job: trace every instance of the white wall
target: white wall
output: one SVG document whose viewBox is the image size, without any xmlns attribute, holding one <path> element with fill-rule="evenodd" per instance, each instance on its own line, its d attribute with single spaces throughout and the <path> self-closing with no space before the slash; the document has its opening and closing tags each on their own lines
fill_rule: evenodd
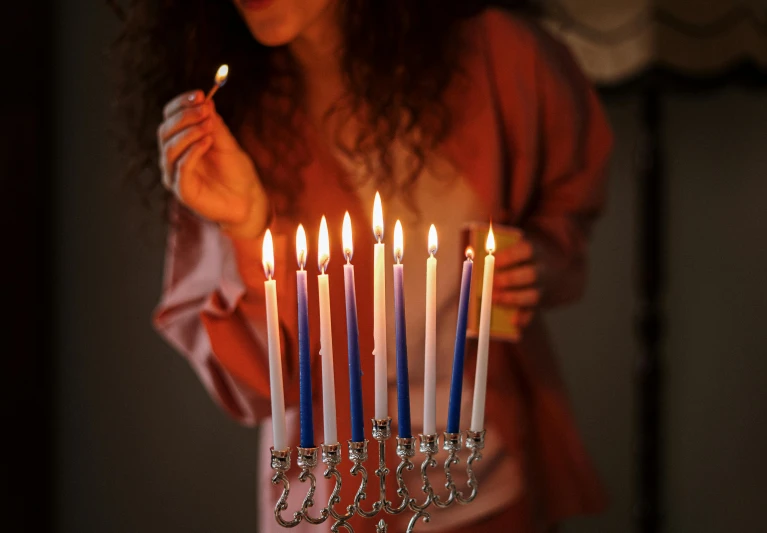
<svg viewBox="0 0 767 533">
<path fill-rule="evenodd" d="M 254 532 L 255 432 L 238 427 L 214 406 L 189 368 L 151 330 L 148 318 L 159 292 L 163 246 L 161 229 L 139 209 L 132 190 L 118 183 L 119 164 L 107 135 L 108 96 L 103 51 L 116 30 L 105 7 L 72 0 L 60 8 L 57 55 L 58 70 L 55 237 L 57 244 L 57 423 L 57 517 L 60 532 Z M 667 371 L 668 531 L 722 532 L 756 527 L 761 496 L 767 493 L 767 471 L 764 458 L 767 334 L 762 322 L 767 314 L 765 218 L 759 210 L 767 194 L 767 96 L 728 90 L 701 97 L 672 97 L 665 100 L 670 206 Z M 594 236 L 591 287 L 583 303 L 550 316 L 580 426 L 612 495 L 612 507 L 604 516 L 574 521 L 567 532 L 628 532 L 632 499 L 633 392 L 632 367 L 637 351 L 634 333 L 636 182 L 634 159 L 638 132 L 638 99 L 629 96 L 612 99 L 607 106 L 618 136 L 608 209 Z"/>
</svg>

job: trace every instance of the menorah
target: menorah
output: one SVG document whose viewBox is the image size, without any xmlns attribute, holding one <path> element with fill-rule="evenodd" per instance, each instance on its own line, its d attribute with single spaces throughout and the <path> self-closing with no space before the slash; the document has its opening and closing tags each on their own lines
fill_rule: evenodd
<svg viewBox="0 0 767 533">
<path fill-rule="evenodd" d="M 495 243 L 491 227 L 488 232 L 480 314 L 471 430 L 466 431 L 466 446 L 471 450 L 466 463 L 468 496 L 456 486 L 451 469 L 459 464 L 464 432 L 454 432 L 459 426 L 469 295 L 473 268 L 473 251 L 468 247 L 462 273 L 447 427 L 442 447 L 447 453 L 444 465 L 446 495 L 434 490 L 428 471 L 438 467 L 439 437 L 435 430 L 436 322 L 436 227 L 430 226 L 427 264 L 424 399 L 424 434 L 419 435 L 421 452 L 425 457 L 421 464 L 422 501 L 407 487 L 403 473 L 414 469 L 416 439 L 411 436 L 407 347 L 405 328 L 403 267 L 402 263 L 403 239 L 401 222 L 396 221 L 394 235 L 394 302 L 397 372 L 397 404 L 399 419 L 396 453 L 401 460 L 395 471 L 398 503 L 394 504 L 386 495 L 386 478 L 391 472 L 386 463 L 386 445 L 391 436 L 392 418 L 387 416 L 386 323 L 383 223 L 380 195 L 376 193 L 373 212 L 374 254 L 373 332 L 375 365 L 375 417 L 372 421 L 372 437 L 378 444 L 378 468 L 374 471 L 379 481 L 379 495 L 367 510 L 362 504 L 368 497 L 368 441 L 364 437 L 359 342 L 350 217 L 346 212 L 343 225 L 344 273 L 352 439 L 347 443 L 352 476 L 360 477 L 360 485 L 351 504 L 341 511 L 342 475 L 338 468 L 342 460 L 341 444 L 337 440 L 327 266 L 329 257 L 327 222 L 323 216 L 320 225 L 318 249 L 320 316 L 320 353 L 323 358 L 323 409 L 326 443 L 316 448 L 314 440 L 306 274 L 306 234 L 301 224 L 296 234 L 297 273 L 300 445 L 297 450 L 298 480 L 310 486 L 301 506 L 288 520 L 282 514 L 287 510 L 290 485 L 287 475 L 291 465 L 291 449 L 287 446 L 276 284 L 274 278 L 274 250 L 270 229 L 265 230 L 263 246 L 266 314 L 274 443 L 271 452 L 271 466 L 274 471 L 273 484 L 282 484 L 282 492 L 275 507 L 275 519 L 280 526 L 290 528 L 303 522 L 317 525 L 332 520 L 331 531 L 338 532 L 342 528 L 353 533 L 351 521 L 354 517 L 375 518 L 380 514 L 396 515 L 412 512 L 406 531 L 412 532 L 420 518 L 429 523 L 431 507 L 445 508 L 456 503 L 467 504 L 476 499 L 478 487 L 472 464 L 482 457 L 485 433 L 484 424 L 493 271 Z M 335 481 L 327 506 L 312 514 L 317 485 L 316 470 L 320 450 L 325 469 L 324 478 Z M 389 529 L 382 517 L 375 527 L 379 533 Z"/>
<path fill-rule="evenodd" d="M 301 471 L 298 478 L 301 483 L 309 482 L 308 491 L 299 510 L 294 511 L 291 519 L 285 519 L 282 513 L 288 509 L 287 501 L 290 491 L 290 483 L 287 474 L 291 467 L 291 449 L 271 450 L 271 466 L 275 473 L 271 480 L 273 484 L 282 484 L 282 492 L 274 509 L 275 519 L 280 526 L 288 528 L 295 527 L 303 520 L 316 525 L 332 519 L 331 531 L 337 533 L 342 527 L 351 533 L 355 530 L 348 522 L 356 515 L 372 519 L 382 513 L 398 515 L 407 511 L 412 512 L 406 531 L 412 533 L 420 517 L 425 522 L 430 522 L 429 508 L 445 508 L 455 503 L 468 504 L 477 497 L 478 487 L 472 464 L 481 459 L 484 446 L 485 431 L 466 431 L 466 445 L 471 451 L 466 463 L 469 494 L 465 495 L 454 483 L 451 469 L 459 464 L 463 433 L 444 433 L 443 449 L 448 453 L 443 466 L 447 495 L 441 495 L 434 489 L 428 471 L 437 468 L 437 457 L 439 450 L 439 434 L 419 435 L 419 452 L 425 456 L 420 467 L 423 498 L 421 504 L 404 482 L 403 472 L 414 468 L 416 439 L 412 437 L 397 437 L 396 454 L 401 460 L 395 471 L 399 503 L 395 506 L 386 496 L 386 478 L 391 472 L 386 463 L 386 443 L 391 437 L 391 418 L 372 419 L 372 437 L 378 444 L 378 468 L 374 471 L 379 481 L 379 496 L 366 511 L 361 503 L 367 499 L 368 473 L 365 464 L 368 458 L 368 439 L 358 442 L 348 441 L 348 455 L 352 465 L 350 472 L 352 476 L 360 477 L 360 484 L 352 503 L 341 513 L 337 508 L 341 503 L 342 475 L 338 468 L 342 461 L 341 443 L 323 444 L 319 447 L 297 449 L 297 463 Z M 309 511 L 315 506 L 316 477 L 314 473 L 321 448 L 321 461 L 325 464 L 324 478 L 334 479 L 334 487 L 327 503 L 314 517 Z M 376 526 L 377 533 L 387 532 L 387 523 L 382 517 Z"/>
</svg>

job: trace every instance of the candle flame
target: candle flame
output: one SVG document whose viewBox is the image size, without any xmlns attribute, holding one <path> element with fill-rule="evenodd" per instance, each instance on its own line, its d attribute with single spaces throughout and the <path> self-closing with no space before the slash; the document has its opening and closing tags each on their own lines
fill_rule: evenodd
<svg viewBox="0 0 767 533">
<path fill-rule="evenodd" d="M 318 265 L 320 272 L 324 274 L 329 261 L 329 238 L 326 218 L 323 214 L 320 224 L 318 246 Z"/>
<path fill-rule="evenodd" d="M 263 239 L 262 252 L 262 261 L 266 277 L 270 280 L 272 279 L 274 272 L 274 252 L 272 235 L 270 229 L 267 229 Z"/>
<path fill-rule="evenodd" d="M 379 243 L 383 240 L 384 231 L 383 224 L 383 216 L 381 200 L 379 192 L 376 192 L 375 196 L 373 212 L 373 232 L 376 239 Z"/>
<path fill-rule="evenodd" d="M 393 239 L 394 243 L 393 250 L 394 248 L 394 255 L 395 261 L 399 264 L 402 260 L 404 249 L 404 240 L 402 226 L 400 220 L 398 219 L 395 224 L 394 235 Z"/>
<path fill-rule="evenodd" d="M 431 256 L 433 256 L 437 253 L 438 245 L 437 232 L 433 223 L 429 228 L 428 239 L 428 251 Z"/>
<path fill-rule="evenodd" d="M 229 68 L 227 64 L 222 64 L 218 69 L 215 76 L 215 83 L 219 86 L 223 86 L 227 80 L 228 76 Z"/>
<path fill-rule="evenodd" d="M 468 246 L 465 251 L 465 255 L 468 260 L 473 261 L 474 259 L 474 251 L 472 247 Z"/>
<path fill-rule="evenodd" d="M 297 262 L 300 270 L 303 270 L 306 264 L 307 247 L 306 234 L 302 224 L 299 224 L 296 234 L 296 250 Z"/>
<path fill-rule="evenodd" d="M 352 227 L 348 210 L 344 216 L 343 222 L 342 241 L 344 253 L 347 263 L 351 261 L 353 254 Z"/>
<path fill-rule="evenodd" d="M 496 247 L 494 235 L 492 228 L 492 223 L 490 226 L 488 235 L 486 243 L 486 250 L 488 254 L 492 254 L 495 250 L 495 245 Z"/>
</svg>

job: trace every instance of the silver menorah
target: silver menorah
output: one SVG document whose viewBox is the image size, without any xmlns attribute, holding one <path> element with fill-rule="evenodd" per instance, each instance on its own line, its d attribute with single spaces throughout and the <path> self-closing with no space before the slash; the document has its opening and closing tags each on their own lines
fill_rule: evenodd
<svg viewBox="0 0 767 533">
<path fill-rule="evenodd" d="M 379 494 L 369 510 L 363 509 L 362 502 L 367 499 L 368 473 L 364 464 L 368 458 L 368 439 L 358 442 L 348 441 L 348 455 L 352 465 L 350 473 L 361 478 L 360 484 L 352 503 L 346 506 L 345 512 L 338 512 L 337 507 L 341 502 L 342 476 L 338 468 L 342 461 L 341 443 L 323 444 L 318 448 L 298 448 L 297 463 L 301 470 L 298 478 L 302 483 L 309 482 L 309 489 L 300 509 L 295 511 L 291 519 L 286 520 L 281 514 L 287 510 L 290 485 L 287 474 L 291 466 L 291 449 L 271 450 L 271 466 L 275 473 L 271 480 L 274 485 L 282 483 L 282 492 L 274 511 L 276 521 L 280 526 L 288 528 L 295 527 L 304 519 L 311 524 L 321 524 L 330 519 L 334 521 L 330 529 L 336 533 L 342 528 L 352 533 L 354 529 L 348 522 L 356 515 L 366 518 L 375 518 L 382 512 L 395 516 L 410 510 L 413 514 L 405 531 L 412 533 L 420 517 L 425 523 L 430 521 L 430 507 L 445 508 L 455 503 L 468 504 L 476 498 L 478 490 L 477 481 L 473 471 L 473 463 L 481 459 L 484 446 L 485 431 L 466 431 L 466 445 L 471 451 L 466 463 L 468 495 L 459 490 L 453 480 L 451 468 L 460 463 L 459 453 L 462 447 L 462 433 L 444 433 L 443 449 L 447 452 L 444 468 L 446 495 L 440 495 L 435 490 L 429 477 L 429 469 L 436 469 L 439 449 L 439 438 L 437 434 L 419 435 L 420 451 L 424 456 L 420 469 L 424 499 L 420 504 L 405 484 L 403 472 L 414 468 L 415 438 L 397 437 L 396 454 L 401 460 L 395 471 L 399 504 L 393 505 L 386 495 L 386 478 L 390 473 L 385 457 L 386 443 L 391 437 L 391 417 L 384 419 L 372 419 L 372 437 L 378 444 L 378 468 L 374 471 L 379 481 Z M 325 478 L 334 480 L 334 486 L 327 505 L 314 516 L 309 512 L 315 505 L 316 478 L 314 472 L 318 462 L 318 453 L 321 448 L 321 461 L 326 465 Z M 385 533 L 389 527 L 382 517 L 376 526 L 377 533 Z"/>
</svg>

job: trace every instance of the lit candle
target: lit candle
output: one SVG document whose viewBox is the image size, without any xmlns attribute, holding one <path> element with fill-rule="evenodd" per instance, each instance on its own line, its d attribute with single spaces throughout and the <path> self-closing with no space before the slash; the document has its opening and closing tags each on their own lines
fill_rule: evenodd
<svg viewBox="0 0 767 533">
<path fill-rule="evenodd" d="M 458 433 L 460 429 L 460 418 L 464 365 L 468 310 L 469 306 L 474 254 L 473 249 L 469 246 L 466 250 L 466 259 L 463 265 L 456 332 L 454 350 L 454 354 L 447 423 L 446 431 L 450 433 Z"/>
<path fill-rule="evenodd" d="M 307 245 L 305 232 L 303 226 L 299 224 L 296 235 L 296 249 L 297 261 L 299 269 L 296 273 L 298 313 L 299 378 L 300 410 L 300 447 L 305 448 L 314 447 L 314 435 L 310 355 L 310 346 L 308 312 L 307 281 L 307 274 L 305 270 L 307 251 Z"/>
<path fill-rule="evenodd" d="M 282 376 L 280 340 L 276 287 L 276 281 L 272 279 L 274 272 L 274 257 L 273 242 L 271 232 L 267 229 L 263 241 L 262 260 L 267 281 L 265 281 L 265 296 L 268 348 L 269 370 L 273 432 L 273 446 L 275 450 L 285 450 L 287 446 L 284 396 Z"/>
<path fill-rule="evenodd" d="M 351 262 L 353 252 L 352 231 L 349 213 L 346 211 L 343 222 L 343 232 L 342 237 L 345 261 L 344 269 L 345 299 L 346 306 L 348 357 L 350 389 L 350 403 L 352 438 L 353 442 L 364 442 L 364 432 L 361 375 L 360 358 L 359 350 L 357 313 L 354 268 Z"/>
<path fill-rule="evenodd" d="M 435 255 L 437 251 L 437 235 L 435 226 L 431 224 L 428 235 L 428 250 L 429 256 L 427 260 L 426 279 L 425 345 L 424 391 L 423 435 L 436 434 L 436 306 L 436 275 L 437 261 Z"/>
<path fill-rule="evenodd" d="M 484 421 L 486 394 L 487 374 L 490 333 L 490 326 L 492 303 L 492 292 L 494 269 L 494 257 L 495 241 L 491 225 L 487 238 L 486 245 L 487 255 L 485 259 L 478 336 L 478 345 L 473 404 L 472 417 L 470 428 L 473 431 L 480 431 L 484 429 Z"/>
<path fill-rule="evenodd" d="M 329 444 L 338 443 L 336 421 L 336 412 L 333 358 L 332 333 L 330 308 L 329 287 L 329 281 L 326 269 L 329 262 L 329 239 L 326 219 L 324 215 L 321 220 L 318 245 L 318 265 L 320 272 L 318 276 L 319 307 L 320 315 L 320 352 L 322 363 L 323 415 L 324 425 L 324 443 Z"/>
<path fill-rule="evenodd" d="M 404 268 L 401 262 L 404 250 L 404 242 L 401 222 L 397 220 L 395 226 L 393 247 L 395 262 L 393 266 L 396 351 L 397 397 L 398 401 L 398 436 L 408 438 L 412 437 L 411 429 L 408 366 L 407 356 L 406 323 L 404 299 Z"/>
<path fill-rule="evenodd" d="M 383 218 L 380 194 L 376 192 L 374 203 L 373 218 L 373 231 L 376 241 L 374 248 L 374 346 L 375 368 L 375 419 L 384 419 L 388 417 L 387 384 L 387 347 L 385 283 L 385 253 L 383 241 Z"/>
</svg>

